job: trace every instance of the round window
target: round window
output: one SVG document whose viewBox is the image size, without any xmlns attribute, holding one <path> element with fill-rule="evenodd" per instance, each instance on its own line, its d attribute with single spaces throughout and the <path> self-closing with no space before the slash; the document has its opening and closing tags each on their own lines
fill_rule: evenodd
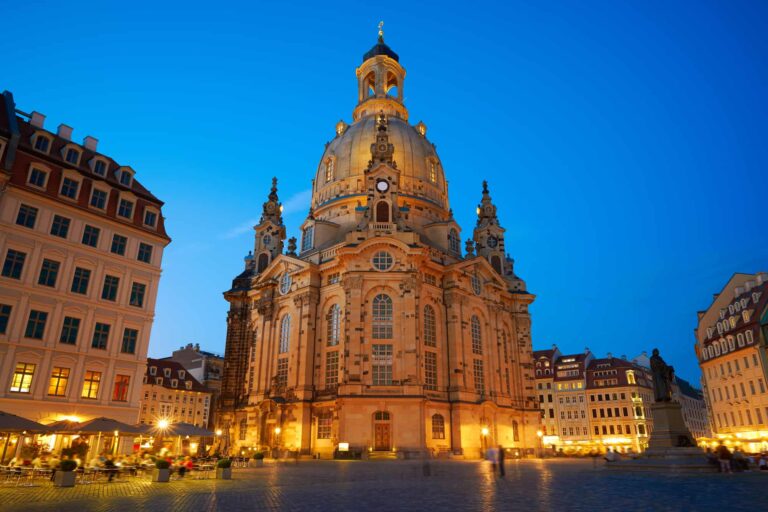
<svg viewBox="0 0 768 512">
<path fill-rule="evenodd" d="M 482 284 L 480 279 L 475 273 L 471 278 L 471 282 L 472 288 L 474 292 L 476 295 L 480 295 L 482 292 Z"/>
<path fill-rule="evenodd" d="M 281 278 L 279 288 L 281 294 L 284 295 L 290 291 L 292 280 L 291 276 L 287 273 L 284 273 Z"/>
<path fill-rule="evenodd" d="M 385 251 L 380 251 L 375 253 L 372 260 L 374 268 L 380 271 L 385 271 L 389 270 L 392 266 L 394 261 L 392 255 Z"/>
</svg>

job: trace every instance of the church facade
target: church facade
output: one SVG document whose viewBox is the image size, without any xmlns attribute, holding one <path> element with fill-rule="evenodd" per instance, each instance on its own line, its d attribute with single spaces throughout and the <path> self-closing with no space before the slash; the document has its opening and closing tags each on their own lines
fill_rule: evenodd
<svg viewBox="0 0 768 512">
<path fill-rule="evenodd" d="M 538 447 L 539 410 L 535 399 L 529 306 L 535 298 L 514 271 L 512 259 L 505 255 L 505 237 L 487 186 L 484 182 L 473 236 L 463 244 L 449 204 L 447 182 L 434 145 L 427 140 L 425 123 L 410 124 L 402 96 L 405 71 L 380 32 L 377 44 L 366 53 L 357 71 L 358 99 L 350 124 L 338 122 L 335 137 L 326 147 L 315 176 L 309 214 L 301 228 L 303 239 L 287 241 L 275 178 L 256 231 L 253 254 L 246 258 L 244 270 L 224 295 L 230 305 L 221 396 L 216 422 L 222 433 L 223 449 L 237 455 L 255 450 L 288 450 L 325 458 L 352 453 L 449 454 L 478 458 L 489 445 L 500 445 L 530 454 Z"/>
</svg>

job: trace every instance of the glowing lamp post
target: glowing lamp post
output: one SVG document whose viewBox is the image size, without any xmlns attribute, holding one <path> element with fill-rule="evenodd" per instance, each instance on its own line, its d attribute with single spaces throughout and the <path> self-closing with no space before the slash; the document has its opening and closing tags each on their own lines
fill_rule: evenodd
<svg viewBox="0 0 768 512">
<path fill-rule="evenodd" d="M 487 438 L 489 434 L 489 429 L 485 426 L 481 428 L 481 436 L 482 446 L 483 456 L 484 456 L 487 449 Z"/>
<path fill-rule="evenodd" d="M 539 429 L 536 433 L 539 443 L 539 458 L 542 458 L 543 454 L 542 440 L 543 436 L 543 432 Z"/>
</svg>

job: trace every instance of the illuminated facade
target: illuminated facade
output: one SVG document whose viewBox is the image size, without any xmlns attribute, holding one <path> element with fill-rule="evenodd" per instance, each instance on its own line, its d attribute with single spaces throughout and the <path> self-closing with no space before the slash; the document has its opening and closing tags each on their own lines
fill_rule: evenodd
<svg viewBox="0 0 768 512">
<path fill-rule="evenodd" d="M 553 349 L 534 351 L 533 356 L 536 387 L 541 415 L 541 419 L 542 447 L 550 447 L 559 443 L 558 428 L 558 424 L 556 416 L 556 405 L 554 383 L 554 363 L 561 355 L 557 347 L 553 345 Z"/>
<path fill-rule="evenodd" d="M 146 373 L 143 378 L 142 395 L 139 417 L 139 423 L 156 426 L 161 420 L 170 424 L 181 422 L 192 424 L 201 427 L 207 427 L 210 415 L 212 399 L 212 392 L 198 381 L 191 372 L 177 362 L 166 359 L 147 359 Z"/>
<path fill-rule="evenodd" d="M 766 357 L 766 337 L 768 321 L 768 273 L 752 274 L 735 274 L 720 293 L 716 295 L 711 306 L 707 310 L 699 312 L 699 322 L 695 333 L 697 341 L 695 348 L 702 372 L 702 382 L 705 396 L 710 412 L 710 421 L 715 438 L 731 444 L 738 444 L 748 452 L 768 451 L 768 361 Z"/>
<path fill-rule="evenodd" d="M 0 95 L 0 303 L 0 409 L 44 423 L 66 418 L 82 421 L 104 416 L 132 424 L 136 422 L 164 247 L 169 243 L 161 211 L 163 203 L 139 183 L 131 169 L 98 152 L 96 139 L 87 136 L 81 145 L 71 140 L 72 128 L 62 124 L 54 134 L 44 128 L 44 116 L 38 113 L 26 114 L 16 110 L 11 93 Z"/>
<path fill-rule="evenodd" d="M 534 387 L 528 306 L 534 299 L 514 272 L 512 260 L 505 255 L 505 237 L 487 186 L 483 188 L 473 235 L 463 251 L 459 228 L 449 207 L 447 182 L 434 145 L 427 140 L 425 123 L 410 124 L 403 100 L 404 70 L 382 36 L 357 69 L 358 93 L 351 124 L 337 122 L 334 139 L 327 144 L 313 181 L 313 195 L 299 244 L 293 238 L 284 252 L 285 231 L 275 182 L 255 231 L 254 251 L 224 297 L 230 302 L 221 403 L 217 423 L 231 452 L 251 448 L 287 449 L 330 458 L 340 448 L 355 452 L 456 454 L 476 458 L 492 443 L 535 452 L 539 419 Z"/>
</svg>

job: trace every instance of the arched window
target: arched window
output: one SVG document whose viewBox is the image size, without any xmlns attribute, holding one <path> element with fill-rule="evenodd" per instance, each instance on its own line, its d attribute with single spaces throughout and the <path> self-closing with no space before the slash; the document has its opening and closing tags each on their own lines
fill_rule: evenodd
<svg viewBox="0 0 768 512">
<path fill-rule="evenodd" d="M 288 352 L 289 348 L 290 334 L 290 330 L 291 316 L 287 314 L 283 316 L 281 321 L 279 343 L 279 353 L 284 353 Z"/>
<path fill-rule="evenodd" d="M 399 98 L 399 91 L 397 78 L 395 74 L 390 72 L 391 73 L 387 73 L 387 79 L 385 87 L 386 96 L 393 98 Z"/>
<path fill-rule="evenodd" d="M 502 274 L 501 261 L 499 256 L 495 255 L 491 257 L 491 261 L 490 262 L 493 268 L 497 273 Z"/>
<path fill-rule="evenodd" d="M 303 230 L 301 251 L 304 252 L 309 250 L 313 248 L 313 242 L 314 226 L 309 226 Z"/>
<path fill-rule="evenodd" d="M 390 416 L 389 412 L 385 411 L 378 411 L 374 413 L 374 421 L 390 421 Z"/>
<path fill-rule="evenodd" d="M 393 336 L 393 303 L 391 298 L 385 294 L 380 294 L 373 298 L 372 311 L 373 320 L 372 327 L 372 335 L 373 339 L 391 339 Z"/>
<path fill-rule="evenodd" d="M 376 204 L 376 222 L 390 222 L 389 208 L 389 204 L 385 201 L 381 201 Z"/>
<path fill-rule="evenodd" d="M 460 254 L 460 240 L 457 231 L 454 229 L 450 229 L 448 237 L 449 241 L 449 245 L 450 251 L 455 252 L 453 253 Z"/>
<path fill-rule="evenodd" d="M 372 70 L 365 78 L 363 84 L 364 89 L 363 94 L 363 99 L 375 96 L 375 89 L 376 85 L 375 74 Z"/>
<path fill-rule="evenodd" d="M 513 420 L 512 423 L 513 441 L 515 442 L 519 442 L 519 429 L 518 422 Z"/>
<path fill-rule="evenodd" d="M 424 308 L 424 317 L 423 332 L 425 345 L 435 347 L 436 345 L 436 320 L 434 308 L 430 305 L 426 305 Z"/>
<path fill-rule="evenodd" d="M 433 183 L 436 183 L 437 168 L 437 164 L 433 161 L 431 159 L 429 162 L 429 181 Z"/>
<path fill-rule="evenodd" d="M 328 158 L 325 163 L 325 181 L 328 182 L 332 181 L 334 177 L 334 162 L 332 158 Z"/>
<path fill-rule="evenodd" d="M 432 439 L 445 439 L 445 424 L 443 416 L 439 414 L 434 414 L 432 417 Z"/>
<path fill-rule="evenodd" d="M 749 330 L 745 332 L 746 343 L 751 344 L 754 342 L 754 339 L 752 330 Z"/>
<path fill-rule="evenodd" d="M 327 327 L 327 342 L 328 346 L 333 346 L 338 345 L 340 336 L 340 322 L 341 310 L 339 304 L 335 304 L 330 307 L 327 319 L 328 322 Z"/>
<path fill-rule="evenodd" d="M 247 434 L 247 421 L 245 418 L 240 421 L 239 426 L 239 440 L 243 441 L 246 440 Z"/>
<path fill-rule="evenodd" d="M 480 322 L 477 316 L 473 315 L 471 318 L 470 328 L 471 327 L 472 350 L 473 354 L 482 354 L 482 335 Z"/>
<path fill-rule="evenodd" d="M 257 271 L 257 272 L 261 273 L 264 269 L 265 270 L 268 265 L 269 261 L 269 257 L 267 253 L 261 253 L 258 258 Z"/>
</svg>

